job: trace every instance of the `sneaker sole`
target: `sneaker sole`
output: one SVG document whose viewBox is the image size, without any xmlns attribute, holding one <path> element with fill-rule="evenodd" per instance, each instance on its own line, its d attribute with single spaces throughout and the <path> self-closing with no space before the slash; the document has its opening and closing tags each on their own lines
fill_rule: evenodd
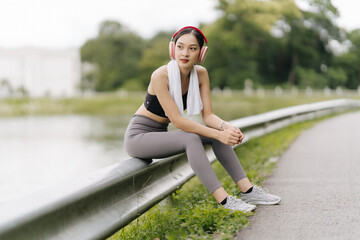
<svg viewBox="0 0 360 240">
<path fill-rule="evenodd" d="M 275 205 L 280 203 L 281 202 L 281 198 L 279 201 L 275 202 L 270 202 L 254 201 L 248 201 L 250 202 L 244 201 L 249 204 L 260 205 Z"/>
<path fill-rule="evenodd" d="M 233 212 L 239 211 L 244 213 L 251 212 L 255 211 L 256 207 L 252 208 L 248 210 L 231 210 L 230 213 L 235 213 Z"/>
<path fill-rule="evenodd" d="M 256 207 L 254 204 L 254 207 L 248 210 L 229 210 L 230 213 L 233 213 L 239 211 L 244 213 L 249 212 L 255 211 Z"/>
<path fill-rule="evenodd" d="M 250 212 L 255 211 L 256 207 L 254 204 L 254 207 L 247 211 L 245 212 Z"/>
</svg>

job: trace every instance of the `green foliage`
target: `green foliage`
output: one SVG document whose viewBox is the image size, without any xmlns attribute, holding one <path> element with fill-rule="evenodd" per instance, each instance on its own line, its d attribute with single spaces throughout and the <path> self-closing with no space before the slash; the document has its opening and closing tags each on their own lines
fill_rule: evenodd
<svg viewBox="0 0 360 240">
<path fill-rule="evenodd" d="M 167 47 L 169 43 L 170 39 L 171 33 L 160 32 L 151 39 L 149 41 L 146 46 L 144 50 L 143 55 L 139 63 L 140 70 L 139 75 L 141 80 L 141 84 L 146 88 L 149 83 L 151 74 L 154 70 L 163 65 L 167 64 L 170 59 L 169 56 L 169 51 Z"/>
<path fill-rule="evenodd" d="M 130 80 L 126 80 L 124 84 L 122 85 L 121 89 L 128 91 L 141 91 L 145 90 L 144 84 L 143 86 L 141 83 L 142 82 L 137 79 L 128 79 Z"/>
<path fill-rule="evenodd" d="M 360 63 L 360 29 L 352 31 L 348 35 L 348 37 L 351 42 L 351 46 L 349 48 L 349 52 L 339 56 L 336 56 L 334 60 L 334 64 L 335 66 L 339 66 L 345 72 L 346 76 L 346 80 L 344 84 L 345 86 L 349 88 L 356 89 L 360 84 L 360 67 L 359 69 Z"/>
<path fill-rule="evenodd" d="M 333 52 L 329 45 L 330 40 L 335 40 L 342 41 L 341 32 L 339 28 L 334 23 L 334 19 L 338 16 L 336 10 L 333 6 L 330 1 L 326 0 L 322 1 L 313 0 L 309 0 L 309 2 L 312 7 L 311 11 L 307 11 L 301 10 L 301 17 L 295 17 L 291 15 L 287 15 L 283 18 L 290 30 L 284 33 L 284 39 L 286 39 L 286 46 L 289 64 L 287 82 L 291 84 L 304 84 L 304 78 L 311 79 L 317 75 L 323 77 L 312 84 L 307 82 L 307 86 L 314 86 L 321 87 L 328 84 L 324 82 L 324 76 L 327 82 L 326 76 L 320 75 L 320 66 L 324 64 L 326 65 L 330 64 L 333 56 Z M 301 75 L 297 74 L 299 69 L 306 69 L 306 71 L 302 71 Z M 303 76 L 308 72 L 310 76 Z"/>
<path fill-rule="evenodd" d="M 299 87 L 303 88 L 310 87 L 319 89 L 323 88 L 327 85 L 327 81 L 324 74 L 320 73 L 317 73 L 314 69 L 308 68 L 307 69 L 305 68 L 297 67 L 296 69 L 296 73 L 298 81 Z"/>
<path fill-rule="evenodd" d="M 321 79 L 316 79 L 314 83 L 306 82 L 306 85 L 320 87 L 326 86 L 328 80 L 327 75 L 321 75 L 320 68 L 321 64 L 330 64 L 333 55 L 329 46 L 330 40 L 342 40 L 339 28 L 333 24 L 333 19 L 337 17 L 337 13 L 330 1 L 308 1 L 312 6 L 312 11 L 300 10 L 293 1 L 267 1 L 235 0 L 230 3 L 226 1 L 219 1 L 219 8 L 224 16 L 206 28 L 208 36 L 216 45 L 212 45 L 209 57 L 205 64 L 208 68 L 213 86 L 237 88 L 242 88 L 244 79 L 248 78 L 261 85 L 279 83 L 304 84 L 304 79 L 313 79 L 317 76 L 321 76 Z M 301 77 L 298 69 L 308 69 L 301 72 Z"/>
<path fill-rule="evenodd" d="M 329 87 L 334 88 L 335 88 L 338 86 L 344 86 L 344 85 L 346 82 L 347 78 L 346 73 L 343 69 L 338 67 L 333 67 L 335 68 L 328 68 L 327 73 L 328 83 Z"/>
<path fill-rule="evenodd" d="M 185 208 L 177 205 L 171 208 L 165 210 L 158 206 L 149 211 L 148 213 L 141 217 L 126 228 L 120 231 L 110 239 L 132 240 L 137 239 L 156 239 L 154 238 L 179 240 L 184 239 L 212 239 L 213 235 L 218 234 L 222 235 L 222 239 L 230 239 L 231 235 L 237 231 L 240 227 L 245 225 L 248 221 L 246 215 L 250 214 L 233 213 L 229 213 L 229 211 L 221 208 L 217 208 L 215 204 L 205 200 L 198 203 L 187 203 Z"/>
<path fill-rule="evenodd" d="M 217 8 L 220 13 L 218 19 L 212 23 L 201 27 L 209 41 L 209 52 L 204 65 L 208 70 L 210 78 L 211 87 L 239 89 L 243 88 L 245 79 L 251 79 L 256 86 L 290 85 L 309 86 L 320 88 L 327 86 L 335 89 L 338 85 L 354 89 L 360 84 L 360 35 L 358 30 L 349 33 L 335 25 L 335 20 L 339 15 L 338 10 L 332 5 L 331 0 L 307 0 L 310 6 L 307 10 L 300 9 L 293 0 L 271 0 L 267 1 L 237 0 L 230 1 L 218 0 Z M 83 73 L 82 89 L 94 89 L 98 91 L 108 91 L 120 88 L 131 79 L 135 79 L 139 83 L 137 88 L 146 88 L 149 82 L 151 74 L 154 70 L 169 61 L 168 44 L 173 32 L 159 32 L 153 38 L 145 40 L 130 31 L 118 22 L 106 21 L 99 25 L 99 33 L 97 37 L 86 42 L 81 49 L 82 62 L 92 63 L 92 70 Z M 349 51 L 339 55 L 338 50 L 333 47 L 334 42 L 349 46 Z M 328 72 L 324 74 L 320 66 L 328 67 Z"/>
<path fill-rule="evenodd" d="M 212 87 L 217 86 L 223 88 L 226 86 L 233 88 L 242 88 L 244 79 L 250 79 L 256 82 L 260 82 L 265 78 L 260 74 L 259 67 L 261 64 L 258 60 L 259 53 L 263 45 L 270 37 L 268 26 L 275 21 L 276 15 L 278 13 L 277 9 L 272 7 L 270 3 L 263 3 L 252 1 L 239 0 L 231 4 L 226 3 L 219 7 L 223 12 L 223 16 L 210 26 L 205 28 L 209 39 L 211 39 L 210 45 L 211 49 L 209 52 L 208 57 L 204 65 L 208 68 L 209 74 L 211 79 Z"/>
<path fill-rule="evenodd" d="M 81 57 L 83 62 L 93 63 L 97 70 L 87 79 L 94 81 L 95 91 L 107 91 L 116 89 L 122 86 L 126 80 L 138 77 L 139 63 L 143 53 L 144 41 L 140 37 L 125 29 L 118 22 L 107 21 L 100 24 L 99 34 L 97 38 L 87 41 L 81 49 Z"/>
</svg>

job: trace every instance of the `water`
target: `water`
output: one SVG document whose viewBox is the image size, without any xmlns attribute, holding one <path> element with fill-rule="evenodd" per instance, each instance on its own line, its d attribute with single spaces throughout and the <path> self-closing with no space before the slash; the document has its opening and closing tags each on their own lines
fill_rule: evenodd
<svg viewBox="0 0 360 240">
<path fill-rule="evenodd" d="M 116 163 L 129 157 L 123 149 L 123 135 L 131 116 L 89 116 L 67 115 L 65 116 L 32 116 L 12 118 L 0 118 L 0 203 L 18 198 L 41 189 L 48 188 L 62 182 L 77 178 L 82 175 Z"/>
</svg>

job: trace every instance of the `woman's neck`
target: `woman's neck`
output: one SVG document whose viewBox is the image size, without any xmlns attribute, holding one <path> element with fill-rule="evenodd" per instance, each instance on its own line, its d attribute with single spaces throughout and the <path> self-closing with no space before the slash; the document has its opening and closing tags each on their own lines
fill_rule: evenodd
<svg viewBox="0 0 360 240">
<path fill-rule="evenodd" d="M 185 94 L 188 90 L 190 79 L 190 72 L 185 73 L 185 74 L 181 72 L 180 74 L 181 78 L 181 84 L 182 94 Z"/>
<path fill-rule="evenodd" d="M 181 74 L 181 80 L 182 84 L 188 85 L 187 84 L 190 80 L 190 71 L 189 73 L 185 75 Z"/>
<path fill-rule="evenodd" d="M 188 69 L 181 69 L 180 67 L 180 74 L 182 83 L 184 80 L 185 82 L 189 80 L 188 79 L 190 78 L 190 75 L 192 68 Z"/>
</svg>

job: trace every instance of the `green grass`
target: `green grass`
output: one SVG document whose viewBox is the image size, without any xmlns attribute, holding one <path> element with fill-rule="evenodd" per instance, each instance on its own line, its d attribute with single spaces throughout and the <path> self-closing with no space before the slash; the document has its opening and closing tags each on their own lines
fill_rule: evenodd
<svg viewBox="0 0 360 240">
<path fill-rule="evenodd" d="M 15 98 L 11 99 L 0 99 L 0 117 L 6 117 L 28 115 L 53 115 L 74 114 L 97 115 L 132 115 L 145 99 L 145 92 L 135 92 L 137 93 L 121 94 L 113 93 L 99 94 L 89 97 L 67 98 L 42 98 L 30 99 L 26 98 L 20 99 Z M 327 98 L 321 94 L 316 94 L 309 96 L 302 94 L 295 95 L 285 94 L 281 96 L 276 96 L 272 93 L 268 93 L 263 97 L 255 95 L 251 96 L 246 96 L 240 92 L 234 92 L 230 95 L 220 94 L 212 94 L 213 109 L 216 114 L 226 120 L 230 120 L 242 117 L 256 114 L 272 110 L 290 106 L 345 97 L 350 98 L 360 99 L 360 96 L 354 92 L 341 97 L 334 95 Z"/>
<path fill-rule="evenodd" d="M 360 94 L 359 96 L 356 92 L 342 96 L 338 96 L 334 95 L 330 96 L 325 96 L 321 93 L 314 94 L 310 96 L 304 94 L 292 95 L 288 93 L 281 96 L 277 96 L 271 93 L 267 93 L 264 97 L 260 97 L 256 95 L 250 96 L 246 96 L 241 93 L 235 93 L 231 95 L 212 95 L 212 101 L 214 112 L 221 117 L 226 120 L 231 120 L 261 113 L 286 107 L 317 102 L 337 99 L 344 98 L 360 99 Z"/>
<path fill-rule="evenodd" d="M 68 98 L 44 98 L 26 99 L 28 98 L 20 99 L 6 99 L 0 100 L 0 108 L 1 116 L 43 115 L 54 115 L 75 114 L 98 115 L 110 115 L 133 114 L 143 101 L 144 93 L 134 93 L 127 95 L 120 95 L 113 93 L 108 94 L 101 94 L 90 97 Z"/>
<path fill-rule="evenodd" d="M 171 206 L 165 207 L 157 205 L 133 222 L 112 236 L 107 240 L 146 239 L 215 239 L 232 239 L 233 234 L 248 224 L 251 213 L 231 213 L 227 210 L 221 208 L 217 208 L 216 202 L 201 183 L 197 177 L 194 177 L 172 195 L 173 202 Z M 293 125 L 260 138 L 253 139 L 246 143 L 237 147 L 235 151 L 247 174 L 252 183 L 261 185 L 266 178 L 271 174 L 276 164 L 268 160 L 272 158 L 280 156 L 304 129 L 308 129 L 320 120 L 315 120 Z M 217 161 L 212 165 L 220 181 L 226 190 L 232 195 L 239 196 L 239 190 L 231 178 Z"/>
</svg>

